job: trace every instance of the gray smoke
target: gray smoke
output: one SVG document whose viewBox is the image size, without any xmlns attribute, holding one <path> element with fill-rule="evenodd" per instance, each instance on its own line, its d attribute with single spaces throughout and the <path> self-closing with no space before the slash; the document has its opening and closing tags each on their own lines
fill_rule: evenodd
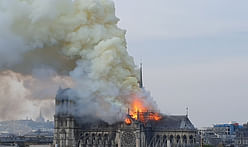
<svg viewBox="0 0 248 147">
<path fill-rule="evenodd" d="M 109 0 L 77 0 L 73 1 L 69 0 L 4 0 L 0 2 L 0 18 L 1 26 L 0 33 L 5 35 L 0 38 L 0 55 L 3 56 L 0 60 L 0 68 L 4 73 L 7 69 L 16 76 L 2 79 L 2 83 L 6 83 L 17 80 L 23 89 L 23 99 L 29 99 L 32 101 L 40 101 L 50 99 L 54 96 L 59 85 L 69 85 L 76 93 L 78 108 L 82 108 L 81 113 L 85 113 L 99 118 L 112 123 L 116 118 L 117 114 L 124 114 L 135 96 L 150 104 L 150 108 L 156 109 L 156 105 L 150 95 L 140 89 L 138 83 L 139 79 L 139 75 L 132 57 L 127 52 L 125 36 L 125 30 L 118 28 L 117 24 L 119 20 L 115 15 L 115 10 L 113 2 Z M 3 108 L 6 111 L 10 108 Z M 3 87 L 11 89 L 12 87 Z M 74 95 L 69 96 L 74 98 Z M 3 96 L 8 94 L 4 93 Z"/>
</svg>

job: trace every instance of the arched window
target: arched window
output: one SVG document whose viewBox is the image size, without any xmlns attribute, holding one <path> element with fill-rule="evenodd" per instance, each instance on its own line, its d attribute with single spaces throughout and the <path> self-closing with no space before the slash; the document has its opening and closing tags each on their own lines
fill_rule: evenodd
<svg viewBox="0 0 248 147">
<path fill-rule="evenodd" d="M 159 147 L 160 143 L 160 136 L 158 135 L 156 136 L 156 140 L 155 145 L 156 143 Z"/>
<path fill-rule="evenodd" d="M 163 137 L 163 143 L 166 144 L 167 144 L 167 136 L 165 134 Z"/>
<path fill-rule="evenodd" d="M 160 139 L 160 136 L 158 134 L 156 137 L 156 141 L 157 143 Z"/>
<path fill-rule="evenodd" d="M 96 137 L 95 133 L 92 133 L 91 136 L 91 144 L 96 144 L 96 140 L 95 135 Z"/>
<path fill-rule="evenodd" d="M 170 135 L 170 143 L 173 143 L 173 135 Z"/>
<path fill-rule="evenodd" d="M 84 140 L 85 138 L 84 143 L 85 144 L 89 144 L 89 134 L 87 133 L 85 133 L 84 137 L 85 135 Z"/>
<path fill-rule="evenodd" d="M 187 138 L 185 134 L 183 137 L 183 143 L 187 144 Z"/>
<path fill-rule="evenodd" d="M 195 143 L 194 142 L 194 139 L 192 135 L 190 135 L 189 139 L 191 144 Z"/>
<path fill-rule="evenodd" d="M 91 134 L 92 138 L 92 142 L 91 140 L 92 144 L 94 144 L 96 143 L 95 134 L 94 133 Z"/>
<path fill-rule="evenodd" d="M 108 134 L 104 134 L 104 144 L 108 144 Z"/>
<path fill-rule="evenodd" d="M 177 143 L 180 143 L 180 137 L 181 136 L 177 135 L 176 140 Z"/>
<path fill-rule="evenodd" d="M 86 143 L 84 144 L 90 144 L 90 139 L 88 138 L 86 138 Z"/>
<path fill-rule="evenodd" d="M 101 134 L 98 134 L 98 144 L 102 144 L 102 138 Z"/>
</svg>

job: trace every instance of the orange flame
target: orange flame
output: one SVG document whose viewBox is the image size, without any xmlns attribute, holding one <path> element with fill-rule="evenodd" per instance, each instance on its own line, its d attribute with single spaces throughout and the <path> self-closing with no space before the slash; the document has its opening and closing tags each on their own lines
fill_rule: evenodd
<svg viewBox="0 0 248 147">
<path fill-rule="evenodd" d="M 146 106 L 143 100 L 138 98 L 135 98 L 132 103 L 130 107 L 131 107 L 130 110 L 129 114 L 133 119 L 138 120 L 142 122 L 146 122 L 148 120 L 155 120 L 157 121 L 161 119 L 161 117 L 158 113 L 152 112 L 147 111 L 150 109 L 148 106 Z M 126 120 L 125 121 L 127 124 Z"/>
<path fill-rule="evenodd" d="M 131 119 L 130 118 L 126 118 L 125 121 L 126 124 L 129 125 L 132 123 Z"/>
<path fill-rule="evenodd" d="M 147 112 L 148 110 L 144 105 L 144 103 L 141 99 L 135 98 L 131 105 L 131 109 L 130 114 L 132 117 L 133 118 L 137 120 L 138 118 L 138 114 L 143 112 Z"/>
</svg>

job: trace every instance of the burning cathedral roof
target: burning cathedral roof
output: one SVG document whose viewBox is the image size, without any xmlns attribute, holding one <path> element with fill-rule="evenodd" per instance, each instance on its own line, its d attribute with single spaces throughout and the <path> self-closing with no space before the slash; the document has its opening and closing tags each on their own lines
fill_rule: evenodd
<svg viewBox="0 0 248 147">
<path fill-rule="evenodd" d="M 195 130 L 194 126 L 189 119 L 187 115 L 166 115 L 159 113 L 146 110 L 147 111 L 143 112 L 141 111 L 146 108 L 144 108 L 136 108 L 136 112 L 132 112 L 129 110 L 125 117 L 121 117 L 124 119 L 121 121 L 119 120 L 114 123 L 111 124 L 93 116 L 87 115 L 78 116 L 80 115 L 74 115 L 75 118 L 82 127 L 82 128 L 87 129 L 99 129 L 114 128 L 121 124 L 125 123 L 125 124 L 129 125 L 132 123 L 141 123 L 146 127 L 151 128 L 154 130 Z M 73 101 L 77 98 L 72 98 L 70 97 L 71 93 L 72 92 L 70 88 L 65 88 L 67 89 L 59 89 L 56 96 L 56 101 Z M 126 122 L 127 117 L 128 118 L 130 122 Z M 57 113 L 59 113 L 63 114 L 61 110 Z M 82 111 L 85 108 L 81 107 Z M 75 112 L 72 112 L 72 116 L 73 114 Z M 143 106 L 139 106 L 137 107 L 141 107 Z M 60 109 L 62 108 L 61 106 Z"/>
</svg>

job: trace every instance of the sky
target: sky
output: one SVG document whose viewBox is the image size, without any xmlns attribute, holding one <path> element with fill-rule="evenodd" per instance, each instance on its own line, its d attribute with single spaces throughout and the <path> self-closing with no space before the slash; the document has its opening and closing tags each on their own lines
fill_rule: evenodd
<svg viewBox="0 0 248 147">
<path fill-rule="evenodd" d="M 151 92 L 161 112 L 171 115 L 185 115 L 187 106 L 189 109 L 189 117 L 196 127 L 204 127 L 219 123 L 228 123 L 231 121 L 236 121 L 242 124 L 247 122 L 248 118 L 246 117 L 248 98 L 248 19 L 247 10 L 248 1 L 242 0 L 237 1 L 231 0 L 189 0 L 185 1 L 177 0 L 157 0 L 153 1 L 129 0 L 114 0 L 116 4 L 116 12 L 120 20 L 119 26 L 127 31 L 128 50 L 135 59 L 137 65 L 141 60 L 144 65 L 144 80 L 145 88 Z"/>
</svg>

